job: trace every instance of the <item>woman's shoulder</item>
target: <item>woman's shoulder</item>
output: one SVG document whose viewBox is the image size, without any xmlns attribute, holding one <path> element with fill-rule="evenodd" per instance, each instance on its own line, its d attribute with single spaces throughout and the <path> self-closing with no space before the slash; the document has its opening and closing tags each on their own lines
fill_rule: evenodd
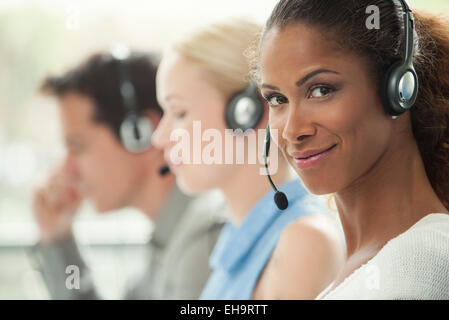
<svg viewBox="0 0 449 320">
<path fill-rule="evenodd" d="M 335 219 L 318 213 L 313 213 L 301 217 L 289 224 L 281 233 L 275 251 L 280 254 L 290 263 L 292 259 L 296 259 L 303 260 L 305 255 L 311 261 L 315 259 L 317 264 L 322 264 L 328 266 L 336 266 L 335 269 L 337 269 L 344 263 L 344 243 L 339 233 L 338 225 Z"/>
<path fill-rule="evenodd" d="M 436 213 L 425 216 L 405 232 L 392 239 L 370 260 L 355 271 L 340 284 L 337 288 L 323 292 L 319 297 L 326 299 L 449 299 L 449 215 Z"/>
<path fill-rule="evenodd" d="M 413 264 L 414 266 L 418 262 L 430 266 L 437 262 L 439 266 L 445 264 L 449 269 L 449 214 L 435 213 L 425 216 L 406 231 L 388 242 L 378 255 L 386 260 Z M 449 280 L 449 273 L 447 268 L 446 272 Z"/>
<path fill-rule="evenodd" d="M 309 214 L 298 219 L 287 226 L 282 232 L 270 260 L 271 280 L 269 287 L 270 297 L 273 292 L 277 292 L 277 298 L 286 299 L 312 299 L 332 281 L 340 269 L 344 261 L 344 248 L 336 226 L 333 225 L 333 221 L 320 214 Z"/>
<path fill-rule="evenodd" d="M 439 213 L 433 213 L 425 216 L 417 222 L 405 232 L 389 241 L 382 251 L 384 254 L 387 253 L 405 255 L 412 252 L 414 257 L 418 254 L 425 255 L 442 254 L 447 258 L 449 251 L 449 214 Z"/>
<path fill-rule="evenodd" d="M 448 230 L 449 226 L 449 214 L 445 213 L 432 213 L 427 215 L 422 218 L 411 227 L 410 230 L 417 229 L 427 228 L 431 227 L 442 228 L 446 230 Z"/>
<path fill-rule="evenodd" d="M 395 293 L 392 298 L 435 299 L 449 299 L 449 215 L 436 213 L 427 215 L 419 221 L 404 233 L 389 241 L 379 253 L 371 260 L 371 265 L 378 266 L 385 286 L 391 287 L 391 292 Z"/>
</svg>

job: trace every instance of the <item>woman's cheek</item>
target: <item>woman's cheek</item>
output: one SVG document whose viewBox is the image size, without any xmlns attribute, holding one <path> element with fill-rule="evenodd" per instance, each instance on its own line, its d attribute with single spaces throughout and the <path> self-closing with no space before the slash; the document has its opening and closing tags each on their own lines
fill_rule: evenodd
<svg viewBox="0 0 449 320">
<path fill-rule="evenodd" d="M 177 175 L 177 181 L 179 185 L 183 191 L 189 194 L 195 194 L 207 191 L 214 187 L 213 179 L 210 178 L 218 174 L 209 168 L 201 165 L 187 165 L 179 168 Z"/>
</svg>

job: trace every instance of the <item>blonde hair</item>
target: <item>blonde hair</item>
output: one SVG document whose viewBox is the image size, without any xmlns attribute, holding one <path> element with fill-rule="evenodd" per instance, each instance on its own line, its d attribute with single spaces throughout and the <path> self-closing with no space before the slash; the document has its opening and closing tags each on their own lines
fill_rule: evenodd
<svg viewBox="0 0 449 320">
<path fill-rule="evenodd" d="M 251 80 L 250 71 L 250 66 L 248 58 L 248 49 L 259 41 L 262 29 L 261 25 L 243 18 L 234 18 L 222 22 L 210 24 L 184 37 L 173 44 L 172 49 L 184 57 L 197 63 L 207 71 L 210 79 L 223 95 L 228 98 L 237 92 L 245 89 L 249 84 Z"/>
</svg>

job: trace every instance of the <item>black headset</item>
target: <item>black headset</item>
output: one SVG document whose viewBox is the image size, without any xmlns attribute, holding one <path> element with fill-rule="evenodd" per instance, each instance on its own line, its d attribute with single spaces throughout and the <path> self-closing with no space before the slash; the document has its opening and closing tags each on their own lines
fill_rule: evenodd
<svg viewBox="0 0 449 320">
<path fill-rule="evenodd" d="M 119 55 L 112 53 L 113 58 L 118 62 L 119 84 L 119 89 L 123 105 L 125 112 L 125 116 L 120 126 L 120 140 L 127 151 L 134 153 L 138 153 L 143 152 L 151 146 L 151 137 L 154 129 L 152 124 L 148 118 L 142 115 L 139 106 L 135 88 L 131 80 L 129 72 L 129 54 L 127 53 Z"/>
<path fill-rule="evenodd" d="M 418 77 L 413 65 L 414 36 L 415 28 L 415 23 L 412 11 L 405 0 L 399 0 L 403 10 L 404 30 L 404 35 L 405 39 L 404 46 L 404 51 L 402 59 L 392 64 L 385 74 L 382 85 L 381 96 L 384 107 L 387 113 L 393 116 L 398 116 L 411 108 L 416 101 L 418 90 Z"/>
<path fill-rule="evenodd" d="M 403 10 L 405 41 L 405 47 L 402 59 L 392 64 L 386 73 L 383 82 L 381 94 L 383 104 L 387 113 L 393 116 L 398 116 L 411 108 L 416 101 L 418 90 L 418 77 L 414 68 L 413 63 L 414 35 L 415 28 L 414 19 L 412 12 L 405 0 L 399 0 L 402 6 Z M 264 162 L 267 175 L 270 184 L 275 192 L 274 199 L 277 206 L 281 210 L 288 208 L 288 200 L 285 194 L 277 189 L 271 178 L 268 168 L 268 158 L 270 146 L 270 130 L 269 125 L 267 125 L 264 150 Z"/>
<path fill-rule="evenodd" d="M 255 129 L 261 120 L 264 112 L 264 105 L 260 96 L 259 96 L 257 84 L 252 82 L 246 89 L 235 94 L 229 100 L 225 109 L 225 118 L 227 126 L 235 131 L 239 129 L 244 132 L 248 129 Z"/>
<path fill-rule="evenodd" d="M 275 193 L 274 196 L 274 201 L 277 206 L 280 210 L 285 210 L 288 206 L 288 199 L 286 195 L 282 192 L 278 190 L 278 189 L 272 180 L 269 172 L 268 165 L 268 159 L 270 147 L 270 138 L 271 140 L 269 124 L 267 124 L 266 131 L 266 133 L 264 143 L 264 149 L 263 153 L 265 170 L 266 170 L 267 177 L 271 186 Z"/>
<path fill-rule="evenodd" d="M 226 107 L 225 116 L 226 122 L 228 127 L 234 130 L 241 130 L 241 134 L 248 129 L 255 129 L 263 117 L 264 109 L 264 105 L 260 96 L 259 96 L 257 84 L 255 82 L 251 82 L 247 89 L 238 93 L 231 97 Z M 277 206 L 281 210 L 287 209 L 288 204 L 288 200 L 285 194 L 277 189 L 271 178 L 268 168 L 268 159 L 270 144 L 270 134 L 269 127 L 268 124 L 264 144 L 264 152 L 263 150 L 264 163 L 268 179 L 272 187 L 275 191 L 274 200 Z"/>
</svg>

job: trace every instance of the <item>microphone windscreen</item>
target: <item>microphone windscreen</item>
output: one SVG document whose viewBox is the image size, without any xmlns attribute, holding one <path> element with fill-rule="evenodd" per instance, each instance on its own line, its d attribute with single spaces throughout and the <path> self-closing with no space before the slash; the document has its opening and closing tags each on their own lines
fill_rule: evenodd
<svg viewBox="0 0 449 320">
<path fill-rule="evenodd" d="M 283 192 L 277 191 L 274 196 L 274 201 L 279 209 L 281 210 L 285 210 L 288 206 L 288 200 L 286 196 Z"/>
<path fill-rule="evenodd" d="M 168 174 L 170 171 L 170 169 L 168 165 L 163 165 L 159 170 L 159 174 L 160 176 L 164 176 Z"/>
</svg>

